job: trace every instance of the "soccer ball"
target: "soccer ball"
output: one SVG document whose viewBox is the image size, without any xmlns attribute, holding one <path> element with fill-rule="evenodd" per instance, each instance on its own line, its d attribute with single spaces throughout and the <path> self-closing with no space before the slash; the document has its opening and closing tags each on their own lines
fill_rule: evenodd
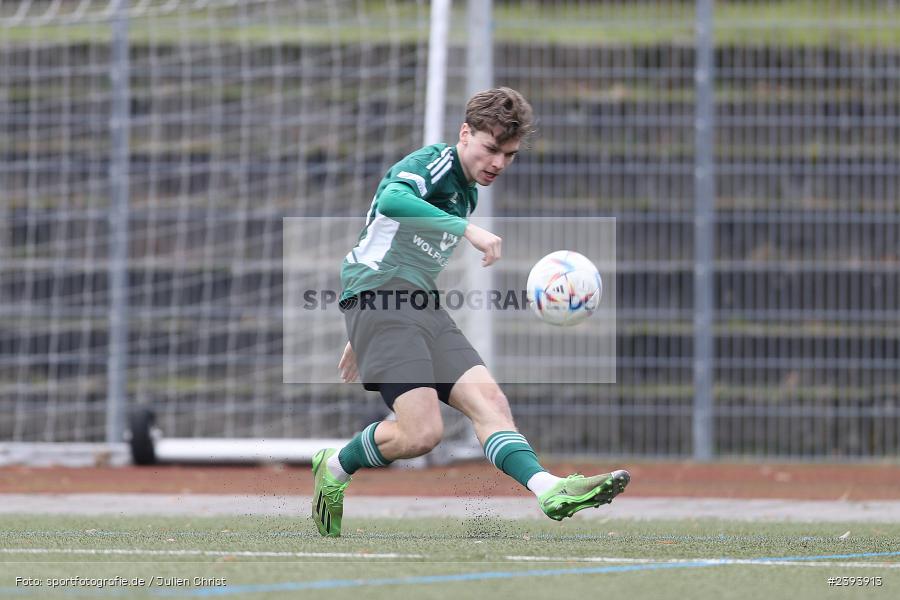
<svg viewBox="0 0 900 600">
<path fill-rule="evenodd" d="M 529 273 L 526 292 L 529 303 L 534 311 L 544 322 L 559 326 L 569 326 L 577 324 L 589 317 L 599 306 L 602 293 L 602 281 L 599 272 L 591 261 L 577 252 L 562 250 L 547 255 L 537 262 Z"/>
</svg>

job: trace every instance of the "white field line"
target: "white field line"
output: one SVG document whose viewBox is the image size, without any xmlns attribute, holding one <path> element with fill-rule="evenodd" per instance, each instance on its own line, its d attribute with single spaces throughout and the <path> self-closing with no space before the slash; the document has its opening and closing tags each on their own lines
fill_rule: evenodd
<svg viewBox="0 0 900 600">
<path fill-rule="evenodd" d="M 900 562 L 881 563 L 865 562 L 806 561 L 780 561 L 753 559 L 700 558 L 692 559 L 660 559 L 605 557 L 565 557 L 533 556 L 504 556 L 506 560 L 515 561 L 538 562 L 585 562 L 631 564 L 652 564 L 669 563 L 673 564 L 686 563 L 706 562 L 712 565 L 722 565 L 735 564 L 739 565 L 829 567 L 900 568 Z"/>
<path fill-rule="evenodd" d="M 873 568 L 900 568 L 900 563 L 895 562 L 889 563 L 855 562 L 815 561 L 764 561 L 749 559 L 729 559 L 720 561 L 723 564 L 742 564 L 788 566 L 822 567 Z"/>
<path fill-rule="evenodd" d="M 420 559 L 429 557 L 417 554 L 382 553 L 244 551 L 204 550 L 99 549 L 47 548 L 0 548 L 0 554 L 11 554 L 41 555 L 46 554 L 144 556 L 208 556 L 212 557 L 235 556 L 242 557 L 309 558 L 395 559 Z M 508 561 L 547 562 L 581 562 L 631 564 L 690 563 L 707 562 L 711 565 L 725 565 L 732 564 L 741 565 L 867 568 L 900 568 L 900 562 L 883 563 L 871 562 L 804 561 L 712 558 L 680 559 L 627 558 L 621 557 L 573 557 L 521 556 L 513 555 L 502 557 Z"/>
<path fill-rule="evenodd" d="M 411 554 L 382 553 L 322 552 L 287 552 L 265 551 L 176 550 L 124 549 L 80 549 L 62 548 L 58 549 L 50 548 L 0 548 L 0 553 L 7 554 L 62 554 L 85 555 L 123 555 L 146 556 L 212 556 L 219 557 L 230 556 L 253 557 L 308 558 L 399 559 L 424 558 L 423 555 Z"/>
<path fill-rule="evenodd" d="M 695 562 L 702 559 L 691 560 L 689 561 L 682 559 L 655 559 L 633 558 L 601 557 L 562 557 L 536 556 L 505 556 L 504 559 L 512 561 L 556 562 L 588 562 L 611 563 L 634 564 L 659 563 L 670 562 Z"/>
</svg>

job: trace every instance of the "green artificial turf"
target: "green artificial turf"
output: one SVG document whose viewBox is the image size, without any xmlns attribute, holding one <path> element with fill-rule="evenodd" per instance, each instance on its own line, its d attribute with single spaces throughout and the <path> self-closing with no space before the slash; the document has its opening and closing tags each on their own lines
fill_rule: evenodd
<svg viewBox="0 0 900 600">
<path fill-rule="evenodd" d="M 562 523 L 477 516 L 462 521 L 434 519 L 345 519 L 345 536 L 339 539 L 321 539 L 307 518 L 261 517 L 74 517 L 29 515 L 0 517 L 0 597 L 109 597 L 150 598 L 173 597 L 381 599 L 394 598 L 510 598 L 601 597 L 599 590 L 635 598 L 689 597 L 693 599 L 774 597 L 795 600 L 865 594 L 866 598 L 894 598 L 900 591 L 900 536 L 900 524 L 798 524 L 713 521 L 630 521 L 570 519 Z M 115 578 L 144 578 L 145 587 L 76 582 L 50 589 L 49 578 Z M 828 577 L 881 577 L 881 585 L 830 586 Z M 725 564 L 709 561 L 764 559 L 769 563 Z M 41 579 L 42 586 L 16 584 L 16 577 Z M 882 552 L 881 556 L 854 556 Z"/>
</svg>

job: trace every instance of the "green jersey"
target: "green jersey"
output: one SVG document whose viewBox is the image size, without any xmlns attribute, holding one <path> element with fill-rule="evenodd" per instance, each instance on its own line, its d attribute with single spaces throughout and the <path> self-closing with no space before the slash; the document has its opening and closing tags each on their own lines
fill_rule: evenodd
<svg viewBox="0 0 900 600">
<path fill-rule="evenodd" d="M 397 276 L 424 290 L 436 289 L 435 281 L 461 239 L 468 223 L 466 218 L 476 209 L 478 189 L 467 181 L 454 146 L 441 143 L 424 147 L 410 154 L 391 167 L 379 185 L 356 245 L 346 256 L 341 267 L 342 300 L 368 290 L 375 289 Z"/>
</svg>

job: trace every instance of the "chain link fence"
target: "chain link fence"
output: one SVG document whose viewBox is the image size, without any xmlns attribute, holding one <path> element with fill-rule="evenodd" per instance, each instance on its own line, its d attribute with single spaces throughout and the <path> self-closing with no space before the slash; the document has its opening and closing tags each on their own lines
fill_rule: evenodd
<svg viewBox="0 0 900 600">
<path fill-rule="evenodd" d="M 522 90 L 537 110 L 539 133 L 494 191 L 495 214 L 502 217 L 597 216 L 617 218 L 617 383 L 600 385 L 510 385 L 506 389 L 522 432 L 543 452 L 678 457 L 694 455 L 697 118 L 714 122 L 713 304 L 711 437 L 716 456 L 840 459 L 895 457 L 900 445 L 900 297 L 900 6 L 887 0 L 733 0 L 713 4 L 714 111 L 697 115 L 697 2 L 555 0 L 494 3 L 495 82 Z M 420 2 L 273 2 L 142 1 L 128 3 L 128 120 L 127 401 L 155 407 L 166 434 L 182 436 L 310 437 L 351 435 L 381 407 L 379 398 L 340 386 L 286 386 L 281 380 L 282 217 L 362 216 L 383 170 L 421 142 L 426 81 L 428 6 Z M 116 86 L 110 84 L 114 18 L 122 2 L 30 2 L 0 5 L 0 439 L 19 441 L 101 441 L 106 435 L 111 295 L 111 129 Z M 454 137 L 465 99 L 465 4 L 457 1 L 450 39 L 446 138 Z M 317 352 L 338 356 L 340 348 L 310 340 Z"/>
</svg>

